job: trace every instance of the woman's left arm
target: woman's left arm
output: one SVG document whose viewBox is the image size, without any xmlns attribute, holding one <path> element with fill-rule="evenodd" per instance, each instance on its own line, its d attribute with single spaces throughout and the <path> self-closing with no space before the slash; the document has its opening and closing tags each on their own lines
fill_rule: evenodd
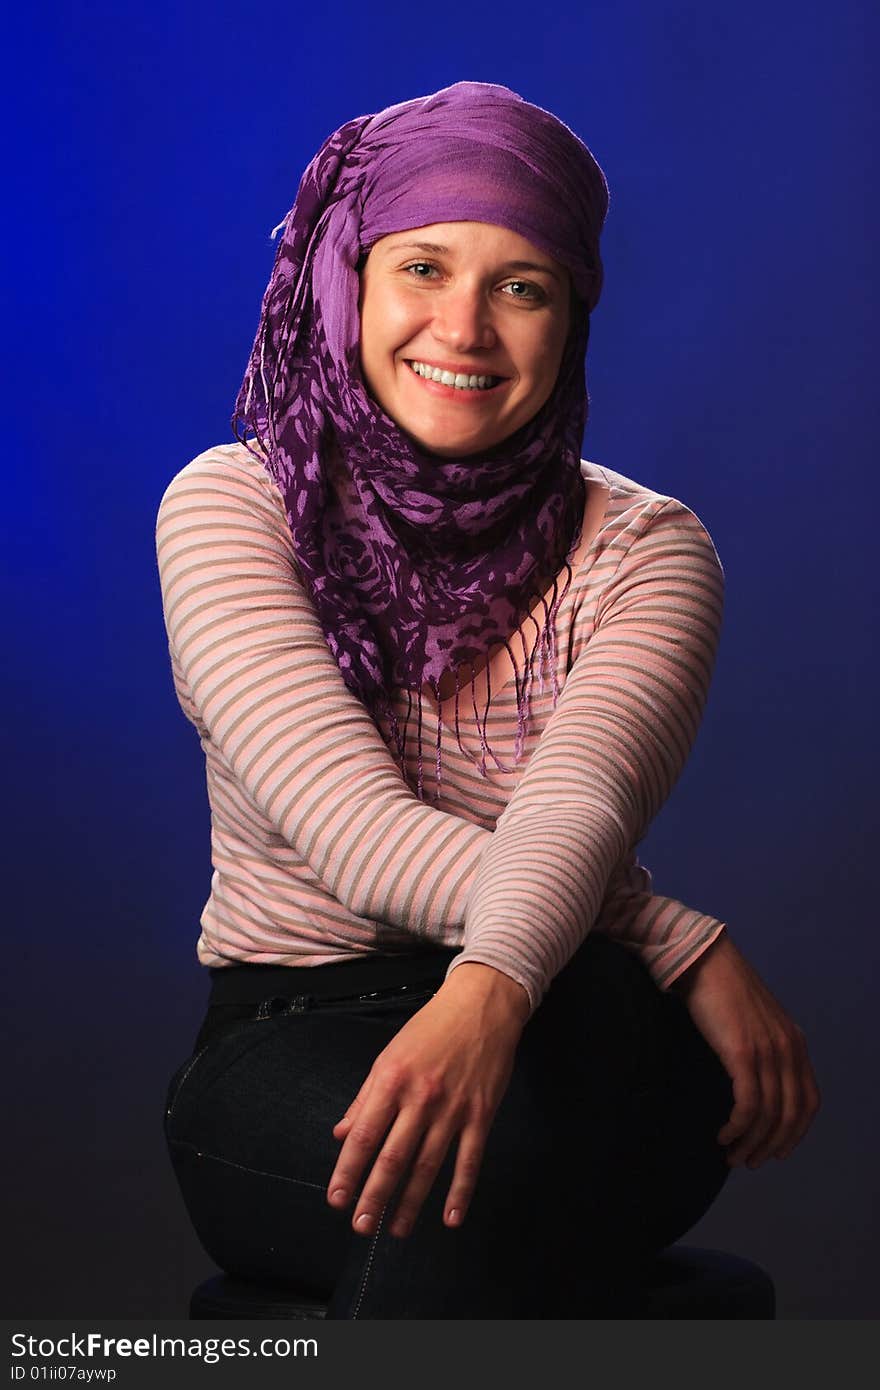
<svg viewBox="0 0 880 1390">
<path fill-rule="evenodd" d="M 709 687 L 720 631 L 723 601 L 723 573 L 711 539 L 694 514 L 676 500 L 659 498 L 635 512 L 618 543 L 614 566 L 599 603 L 594 628 L 572 666 L 555 709 L 481 859 L 468 901 L 464 948 L 450 970 L 468 961 L 497 966 L 516 979 L 528 993 L 532 1010 L 598 919 L 612 874 L 641 839 L 681 773 L 696 737 Z"/>
</svg>

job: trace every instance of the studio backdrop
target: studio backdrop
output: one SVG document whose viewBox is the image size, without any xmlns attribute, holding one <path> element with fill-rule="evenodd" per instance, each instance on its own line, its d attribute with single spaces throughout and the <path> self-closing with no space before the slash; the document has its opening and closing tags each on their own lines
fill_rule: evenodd
<svg viewBox="0 0 880 1390">
<path fill-rule="evenodd" d="M 5 486 L 7 869 L 12 886 L 4 980 L 12 1038 L 5 1053 L 12 1122 L 4 1152 L 12 1203 L 6 1312 L 31 1317 L 183 1317 L 190 1287 L 211 1273 L 175 1190 L 160 1133 L 165 1081 L 190 1047 L 206 989 L 194 952 L 211 869 L 202 753 L 173 696 L 153 548 L 155 510 L 171 477 L 202 449 L 232 440 L 229 422 L 276 247 L 268 234 L 290 206 L 303 167 L 329 132 L 348 118 L 465 78 L 505 84 L 564 118 L 596 153 L 612 188 L 603 245 L 606 278 L 587 355 L 591 409 L 583 456 L 687 502 L 711 532 L 726 572 L 727 602 L 721 649 L 704 724 L 685 774 L 639 851 L 658 889 L 720 918 L 806 1033 L 825 1102 L 808 1138 L 788 1161 L 737 1173 L 691 1239 L 759 1259 L 775 1276 L 782 1318 L 877 1317 L 876 926 L 876 412 L 876 119 L 871 62 L 878 31 L 875 5 L 647 0 L 477 7 L 262 4 L 100 0 L 88 6 L 19 6 L 5 71 L 16 137 L 8 156 Z"/>
</svg>

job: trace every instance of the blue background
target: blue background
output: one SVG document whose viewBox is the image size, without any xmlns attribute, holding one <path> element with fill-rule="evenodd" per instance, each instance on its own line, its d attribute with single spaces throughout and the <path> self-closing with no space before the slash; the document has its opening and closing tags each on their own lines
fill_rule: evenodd
<svg viewBox="0 0 880 1390">
<path fill-rule="evenodd" d="M 19 137 L 8 157 L 5 483 L 7 815 L 7 1016 L 12 1022 L 7 1192 L 15 1193 L 6 1316 L 183 1317 L 190 1286 L 211 1271 L 179 1202 L 161 1140 L 165 1080 L 189 1049 L 205 991 L 193 950 L 211 872 L 202 753 L 173 696 L 153 550 L 155 508 L 172 474 L 208 445 L 224 441 L 275 249 L 267 234 L 290 207 L 301 171 L 325 136 L 348 118 L 465 78 L 505 83 L 572 124 L 603 164 L 613 194 L 603 245 L 607 284 L 594 318 L 588 366 L 592 403 L 584 455 L 686 501 L 710 529 L 727 572 L 728 598 L 722 647 L 707 715 L 687 771 L 643 847 L 658 888 L 718 916 L 807 1034 L 825 1102 L 808 1139 L 787 1162 L 736 1174 L 690 1240 L 757 1257 L 774 1273 L 783 1318 L 865 1318 L 878 1316 L 875 807 L 876 595 L 876 177 L 868 162 L 878 137 L 868 59 L 879 29 L 875 5 L 651 0 L 523 6 L 303 5 L 100 0 L 87 6 L 23 6 L 7 28 L 6 95 Z"/>
</svg>

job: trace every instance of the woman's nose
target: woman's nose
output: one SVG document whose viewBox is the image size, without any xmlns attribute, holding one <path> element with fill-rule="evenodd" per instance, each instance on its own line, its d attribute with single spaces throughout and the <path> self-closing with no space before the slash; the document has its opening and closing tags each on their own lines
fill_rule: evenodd
<svg viewBox="0 0 880 1390">
<path fill-rule="evenodd" d="M 457 352 L 463 352 L 489 348 L 495 346 L 496 336 L 489 307 L 483 295 L 472 290 L 449 290 L 437 304 L 432 327 L 435 338 Z"/>
</svg>

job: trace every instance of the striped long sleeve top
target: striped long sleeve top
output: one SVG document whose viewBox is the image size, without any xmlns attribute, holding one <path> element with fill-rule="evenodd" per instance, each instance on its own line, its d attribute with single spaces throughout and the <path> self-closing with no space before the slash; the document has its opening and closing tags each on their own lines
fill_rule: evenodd
<svg viewBox="0 0 880 1390">
<path fill-rule="evenodd" d="M 659 988 L 667 988 L 724 930 L 718 920 L 652 892 L 651 876 L 636 858 L 636 847 L 683 769 L 699 725 L 714 662 L 722 613 L 723 573 L 711 540 L 697 517 L 682 503 L 590 462 L 581 463 L 588 497 L 582 536 L 555 624 L 559 696 L 553 708 L 552 681 L 534 679 L 528 728 L 518 764 L 513 761 L 517 729 L 514 656 L 501 647 L 460 704 L 456 738 L 454 700 L 423 699 L 423 747 L 443 742 L 440 793 L 431 756 L 423 761 L 424 802 L 416 796 L 416 754 L 409 739 L 405 774 L 389 750 L 390 729 L 379 727 L 345 685 L 299 575 L 281 495 L 263 467 L 241 444 L 209 448 L 179 472 L 162 497 L 157 520 L 157 555 L 174 685 L 181 707 L 198 732 L 206 760 L 213 872 L 197 950 L 203 965 L 261 964 L 313 965 L 435 944 L 461 946 L 451 966 L 479 961 L 507 973 L 527 990 L 532 1010 L 590 930 L 606 932 L 640 955 Z M 496 758 L 482 770 L 478 717 Z M 396 693 L 398 717 L 407 715 L 407 694 Z"/>
</svg>

